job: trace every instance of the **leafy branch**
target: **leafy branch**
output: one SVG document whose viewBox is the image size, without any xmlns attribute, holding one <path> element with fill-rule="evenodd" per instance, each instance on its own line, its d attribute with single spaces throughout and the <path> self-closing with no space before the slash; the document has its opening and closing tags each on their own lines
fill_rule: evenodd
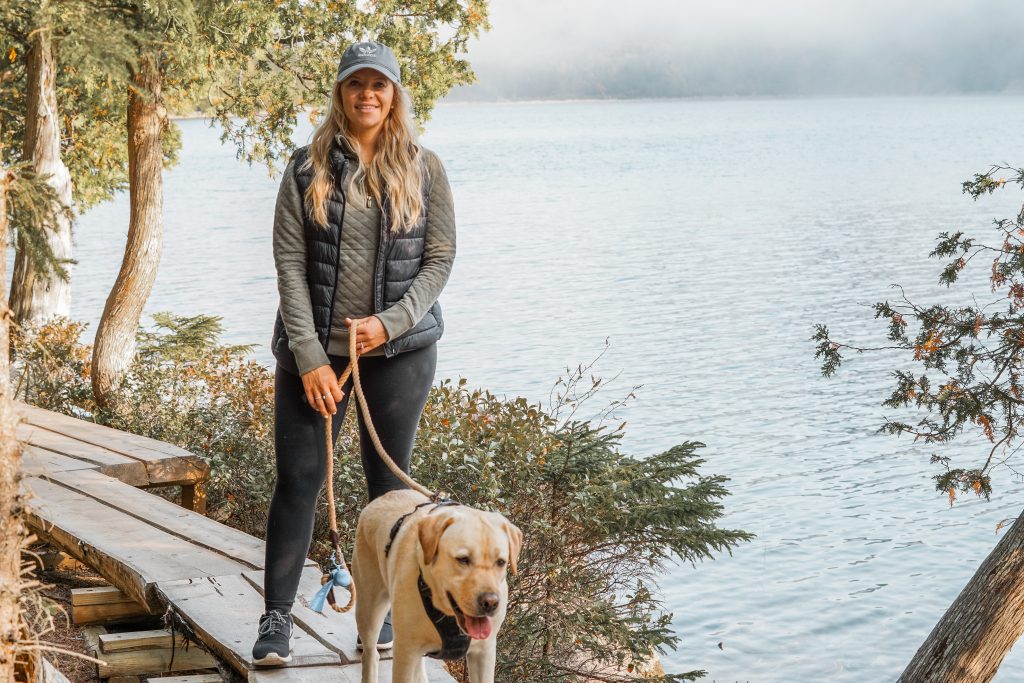
<svg viewBox="0 0 1024 683">
<path fill-rule="evenodd" d="M 938 277 L 939 284 L 952 288 L 971 263 L 988 263 L 991 301 L 964 306 L 921 305 L 909 299 L 901 286 L 898 299 L 873 304 L 875 319 L 886 321 L 889 346 L 869 348 L 835 342 L 824 324 L 816 324 L 812 339 L 816 344 L 815 358 L 821 359 L 821 373 L 829 378 L 842 366 L 844 350 L 860 352 L 893 349 L 909 353 L 911 360 L 923 368 L 919 371 L 893 370 L 894 388 L 882 404 L 892 409 L 914 408 L 921 417 L 913 423 L 886 418 L 878 432 L 898 435 L 906 433 L 925 443 L 947 443 L 967 432 L 979 434 L 991 444 L 982 462 L 971 468 L 951 468 L 949 458 L 933 454 L 930 462 L 941 465 L 945 471 L 933 477 L 937 490 L 949 493 L 951 504 L 957 493 L 971 491 L 987 499 L 992 492 L 991 475 L 993 468 L 1005 464 L 1020 446 L 1024 388 L 1022 384 L 1022 350 L 1024 346 L 1024 205 L 1015 216 L 992 221 L 1000 240 L 990 245 L 960 232 L 941 232 L 929 257 L 947 260 Z M 963 183 L 963 192 L 975 199 L 1012 186 L 1024 189 L 1024 169 L 1007 165 L 996 165 Z"/>
</svg>

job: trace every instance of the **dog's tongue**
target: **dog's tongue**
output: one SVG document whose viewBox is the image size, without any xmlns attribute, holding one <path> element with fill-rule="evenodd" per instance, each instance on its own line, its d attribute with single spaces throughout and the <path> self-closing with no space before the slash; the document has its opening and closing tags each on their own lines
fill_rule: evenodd
<svg viewBox="0 0 1024 683">
<path fill-rule="evenodd" d="M 472 639 L 479 640 L 487 639 L 491 633 L 491 620 L 488 616 L 479 617 L 465 616 L 465 625 L 467 633 Z"/>
</svg>

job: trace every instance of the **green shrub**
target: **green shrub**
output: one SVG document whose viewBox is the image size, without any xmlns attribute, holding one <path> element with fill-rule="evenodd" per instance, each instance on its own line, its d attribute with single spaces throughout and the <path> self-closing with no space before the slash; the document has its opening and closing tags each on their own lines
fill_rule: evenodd
<svg viewBox="0 0 1024 683">
<path fill-rule="evenodd" d="M 443 380 L 431 390 L 417 437 L 413 475 L 425 485 L 475 507 L 501 511 L 523 530 L 525 538 L 518 575 L 510 578 L 510 613 L 500 634 L 497 680 L 570 682 L 634 680 L 633 663 L 643 663 L 654 652 L 678 645 L 655 589 L 657 577 L 673 559 L 694 562 L 753 538 L 750 533 L 717 528 L 726 477 L 700 475 L 699 442 L 685 442 L 652 457 L 634 458 L 619 451 L 624 425 L 608 429 L 603 419 L 579 420 L 575 411 L 600 388 L 601 380 L 584 381 L 585 366 L 558 381 L 558 399 L 546 410 L 521 398 L 500 399 L 485 390 L 469 390 L 465 380 Z M 219 345 L 220 321 L 210 317 L 182 318 L 161 314 L 155 330 L 140 334 L 140 350 L 121 390 L 122 399 L 109 409 L 97 412 L 88 391 L 88 348 L 77 343 L 83 326 L 65 321 L 16 336 L 15 353 L 22 400 L 180 445 L 206 459 L 212 465 L 207 507 L 211 516 L 262 538 L 274 481 L 272 372 L 247 358 L 247 348 Z M 352 409 L 337 443 L 334 485 L 343 547 L 351 548 L 357 514 L 367 500 Z M 323 564 L 328 553 L 326 499 L 321 496 L 311 556 Z M 654 677 L 664 681 L 696 680 L 704 671 Z"/>
<path fill-rule="evenodd" d="M 69 415 L 91 415 L 94 411 L 90 378 L 91 347 L 82 345 L 79 340 L 86 325 L 64 319 L 59 319 L 42 327 L 28 328 L 11 325 L 11 373 L 16 396 L 34 405 Z"/>
</svg>

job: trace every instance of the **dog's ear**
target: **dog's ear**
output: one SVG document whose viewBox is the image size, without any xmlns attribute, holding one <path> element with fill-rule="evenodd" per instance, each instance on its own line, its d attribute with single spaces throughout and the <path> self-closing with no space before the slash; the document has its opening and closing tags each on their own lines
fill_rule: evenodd
<svg viewBox="0 0 1024 683">
<path fill-rule="evenodd" d="M 523 535 L 521 531 L 517 526 L 506 520 L 503 523 L 510 547 L 510 570 L 514 575 L 517 574 L 517 565 L 522 545 Z"/>
<path fill-rule="evenodd" d="M 436 515 L 425 515 L 419 522 L 418 529 L 419 541 L 424 553 L 424 562 L 429 565 L 434 562 L 441 537 L 446 528 L 452 524 L 456 518 L 454 514 L 449 512 Z"/>
</svg>

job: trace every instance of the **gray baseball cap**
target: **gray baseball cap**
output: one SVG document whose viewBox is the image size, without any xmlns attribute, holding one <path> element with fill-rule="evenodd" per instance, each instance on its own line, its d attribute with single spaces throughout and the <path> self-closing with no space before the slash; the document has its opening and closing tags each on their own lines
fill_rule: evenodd
<svg viewBox="0 0 1024 683">
<path fill-rule="evenodd" d="M 371 68 L 380 72 L 396 83 L 400 85 L 400 68 L 397 57 L 391 48 L 379 42 L 368 41 L 354 43 L 347 48 L 343 54 L 339 63 L 337 81 L 341 81 L 354 72 L 363 68 Z"/>
</svg>

